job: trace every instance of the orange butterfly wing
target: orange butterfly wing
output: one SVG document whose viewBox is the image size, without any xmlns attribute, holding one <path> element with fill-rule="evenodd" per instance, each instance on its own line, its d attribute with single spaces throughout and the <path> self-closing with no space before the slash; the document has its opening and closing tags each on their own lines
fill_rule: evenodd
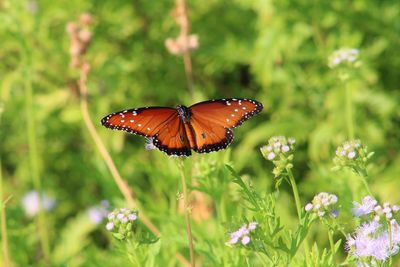
<svg viewBox="0 0 400 267">
<path fill-rule="evenodd" d="M 261 103 L 254 100 L 242 99 L 231 99 L 212 100 L 198 103 L 190 107 L 191 113 L 190 126 L 194 141 L 191 144 L 191 148 L 199 153 L 206 153 L 220 150 L 225 148 L 233 141 L 234 137 L 233 133 L 231 129 L 240 125 L 248 119 L 262 111 L 263 107 Z"/>
<path fill-rule="evenodd" d="M 142 108 L 132 109 L 115 112 L 104 117 L 100 122 L 106 127 L 115 130 L 120 130 L 139 135 L 151 138 L 154 146 L 169 155 L 188 156 L 191 154 L 190 149 L 190 144 L 186 134 L 184 125 L 178 114 L 177 109 L 166 107 L 150 107 L 146 108 Z"/>
<path fill-rule="evenodd" d="M 104 117 L 101 121 L 102 125 L 108 128 L 115 130 L 119 130 L 147 137 L 152 137 L 171 120 L 178 116 L 176 109 L 167 107 L 148 107 L 142 108 L 130 109 L 112 113 Z"/>
</svg>

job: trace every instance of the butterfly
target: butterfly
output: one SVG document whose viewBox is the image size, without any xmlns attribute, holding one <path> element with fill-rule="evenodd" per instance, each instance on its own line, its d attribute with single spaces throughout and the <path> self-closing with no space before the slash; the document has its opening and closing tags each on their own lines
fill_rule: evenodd
<svg viewBox="0 0 400 267">
<path fill-rule="evenodd" d="M 101 124 L 106 127 L 111 129 L 124 131 L 149 138 L 150 144 L 169 155 L 174 156 L 191 156 L 191 149 L 198 153 L 207 153 L 220 150 L 227 148 L 234 138 L 232 129 L 242 124 L 243 122 L 262 111 L 263 107 L 261 103 L 254 100 L 230 98 L 226 99 L 209 100 L 197 103 L 189 107 L 179 105 L 175 108 L 167 107 L 148 107 L 129 109 L 112 113 L 106 116 L 101 120 Z"/>
</svg>

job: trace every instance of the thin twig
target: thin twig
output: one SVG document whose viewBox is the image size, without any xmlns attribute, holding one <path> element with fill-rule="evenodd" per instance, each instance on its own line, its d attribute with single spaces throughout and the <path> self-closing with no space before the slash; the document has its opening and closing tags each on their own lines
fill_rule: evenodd
<svg viewBox="0 0 400 267">
<path fill-rule="evenodd" d="M 186 178 L 185 174 L 184 167 L 183 159 L 180 159 L 178 163 L 181 175 L 181 180 L 183 192 L 184 204 L 184 211 L 186 226 L 187 235 L 189 246 L 190 255 L 191 267 L 195 267 L 195 260 L 193 242 L 191 227 L 190 220 L 189 207 L 188 202 L 189 202 L 186 182 Z"/>
<path fill-rule="evenodd" d="M 132 207 L 138 208 L 137 204 L 133 198 L 132 191 L 129 187 L 126 182 L 121 176 L 114 163 L 111 157 L 95 128 L 90 117 L 88 109 L 87 96 L 87 88 L 86 84 L 87 76 L 89 69 L 88 63 L 84 63 L 81 69 L 80 75 L 79 86 L 81 95 L 80 99 L 80 103 L 82 115 L 86 126 L 99 151 L 111 173 L 113 178 L 124 197 L 129 207 L 134 208 Z M 160 235 L 160 231 L 155 227 L 145 215 L 141 212 L 140 218 L 145 225 L 155 234 L 158 236 Z"/>
</svg>

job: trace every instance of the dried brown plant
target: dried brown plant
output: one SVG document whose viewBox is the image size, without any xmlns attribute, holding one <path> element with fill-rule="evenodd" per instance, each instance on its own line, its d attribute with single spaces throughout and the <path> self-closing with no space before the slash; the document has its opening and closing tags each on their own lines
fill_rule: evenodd
<svg viewBox="0 0 400 267">
<path fill-rule="evenodd" d="M 180 28 L 180 34 L 175 38 L 167 38 L 165 41 L 165 45 L 167 49 L 171 54 L 176 55 L 183 56 L 185 71 L 186 76 L 189 90 L 193 97 L 193 76 L 192 65 L 191 61 L 190 52 L 198 48 L 199 44 L 198 36 L 194 34 L 190 35 L 190 22 L 188 16 L 188 11 L 187 6 L 185 0 L 176 0 L 175 8 L 172 13 L 172 15 Z"/>
</svg>

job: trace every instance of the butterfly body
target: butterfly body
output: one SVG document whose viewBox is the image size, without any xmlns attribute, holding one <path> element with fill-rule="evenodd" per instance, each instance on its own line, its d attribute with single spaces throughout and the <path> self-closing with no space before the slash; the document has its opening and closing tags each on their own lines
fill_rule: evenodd
<svg viewBox="0 0 400 267">
<path fill-rule="evenodd" d="M 176 108 L 179 116 L 183 122 L 188 122 L 190 121 L 191 113 L 190 109 L 187 107 L 182 105 L 178 105 Z"/>
<path fill-rule="evenodd" d="M 233 98 L 229 99 L 210 100 L 198 103 L 188 107 L 179 104 L 176 108 L 164 107 L 150 107 L 131 109 L 113 113 L 108 115 L 101 120 L 102 125 L 108 128 L 125 131 L 150 138 L 155 147 L 169 155 L 182 156 L 191 156 L 191 149 L 198 153 L 207 153 L 220 150 L 225 148 L 232 142 L 234 137 L 231 129 L 241 125 L 244 121 L 257 114 L 263 109 L 262 104 L 254 100 Z"/>
</svg>

